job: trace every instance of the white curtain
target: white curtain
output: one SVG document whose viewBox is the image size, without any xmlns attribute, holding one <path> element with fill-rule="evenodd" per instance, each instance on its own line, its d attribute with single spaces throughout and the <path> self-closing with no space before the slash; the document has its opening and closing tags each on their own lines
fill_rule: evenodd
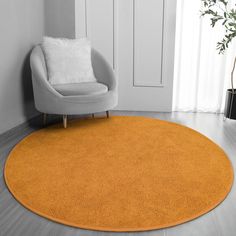
<svg viewBox="0 0 236 236">
<path fill-rule="evenodd" d="M 177 25 L 176 34 L 175 69 L 173 104 L 173 111 L 210 112 L 222 113 L 224 109 L 226 89 L 230 87 L 230 75 L 234 57 L 236 56 L 236 38 L 224 55 L 219 55 L 216 49 L 216 43 L 222 39 L 224 35 L 224 32 L 220 26 L 213 28 L 212 29 L 208 18 L 200 18 L 201 0 L 177 0 Z"/>
</svg>

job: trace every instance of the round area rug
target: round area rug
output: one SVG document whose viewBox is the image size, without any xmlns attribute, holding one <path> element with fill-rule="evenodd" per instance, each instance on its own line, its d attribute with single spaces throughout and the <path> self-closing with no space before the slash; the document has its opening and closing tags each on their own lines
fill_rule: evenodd
<svg viewBox="0 0 236 236">
<path fill-rule="evenodd" d="M 226 196 L 230 190 L 233 180 L 233 172 L 231 164 L 223 150 L 210 140 L 192 129 L 173 123 L 150 118 L 138 117 L 112 117 L 108 119 L 93 119 L 71 121 L 67 129 L 62 128 L 61 124 L 52 126 L 33 133 L 17 144 L 10 154 L 5 167 L 5 180 L 10 191 L 19 202 L 32 211 L 49 219 L 72 226 L 88 229 L 107 231 L 140 231 L 156 229 L 172 226 L 191 220 L 209 211 L 218 205 Z"/>
</svg>

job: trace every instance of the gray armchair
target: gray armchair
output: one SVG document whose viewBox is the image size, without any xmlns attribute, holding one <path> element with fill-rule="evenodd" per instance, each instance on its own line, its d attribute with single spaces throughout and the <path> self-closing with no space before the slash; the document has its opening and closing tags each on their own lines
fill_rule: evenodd
<svg viewBox="0 0 236 236">
<path fill-rule="evenodd" d="M 32 74 L 33 88 L 34 97 L 36 109 L 44 114 L 46 120 L 46 114 L 54 114 L 63 115 L 63 119 L 64 127 L 67 128 L 67 115 L 92 114 L 105 111 L 107 112 L 107 117 L 109 117 L 109 110 L 115 107 L 117 104 L 118 97 L 117 92 L 117 84 L 114 73 L 111 67 L 100 53 L 94 49 L 92 49 L 92 63 L 94 72 L 97 82 L 59 85 L 51 85 L 48 81 L 47 70 L 43 52 L 40 46 L 36 46 L 31 53 L 30 61 Z"/>
</svg>

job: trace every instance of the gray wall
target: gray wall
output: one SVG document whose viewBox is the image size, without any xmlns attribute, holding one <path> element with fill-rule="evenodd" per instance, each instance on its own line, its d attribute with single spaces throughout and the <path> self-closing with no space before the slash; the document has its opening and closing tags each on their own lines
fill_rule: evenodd
<svg viewBox="0 0 236 236">
<path fill-rule="evenodd" d="M 75 37 L 75 0 L 45 0 L 45 32 L 47 36 L 56 37 L 76 38 Z"/>
<path fill-rule="evenodd" d="M 44 0 L 0 0 L 0 31 L 1 35 L 0 40 L 0 51 L 1 55 L 0 64 L 0 134 L 12 128 L 36 115 L 37 113 L 34 108 L 33 101 L 32 88 L 29 63 L 29 53 L 33 46 L 41 41 L 44 30 Z"/>
</svg>

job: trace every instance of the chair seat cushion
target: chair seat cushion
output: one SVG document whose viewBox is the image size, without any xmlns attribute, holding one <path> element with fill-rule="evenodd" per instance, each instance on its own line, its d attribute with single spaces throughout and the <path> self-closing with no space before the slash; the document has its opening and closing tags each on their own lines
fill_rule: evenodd
<svg viewBox="0 0 236 236">
<path fill-rule="evenodd" d="M 58 92 L 64 96 L 70 96 L 87 95 L 95 95 L 102 94 L 108 92 L 108 87 L 105 85 L 101 83 L 95 82 L 84 82 L 82 83 L 63 84 L 61 84 L 53 85 L 53 88 Z"/>
</svg>

